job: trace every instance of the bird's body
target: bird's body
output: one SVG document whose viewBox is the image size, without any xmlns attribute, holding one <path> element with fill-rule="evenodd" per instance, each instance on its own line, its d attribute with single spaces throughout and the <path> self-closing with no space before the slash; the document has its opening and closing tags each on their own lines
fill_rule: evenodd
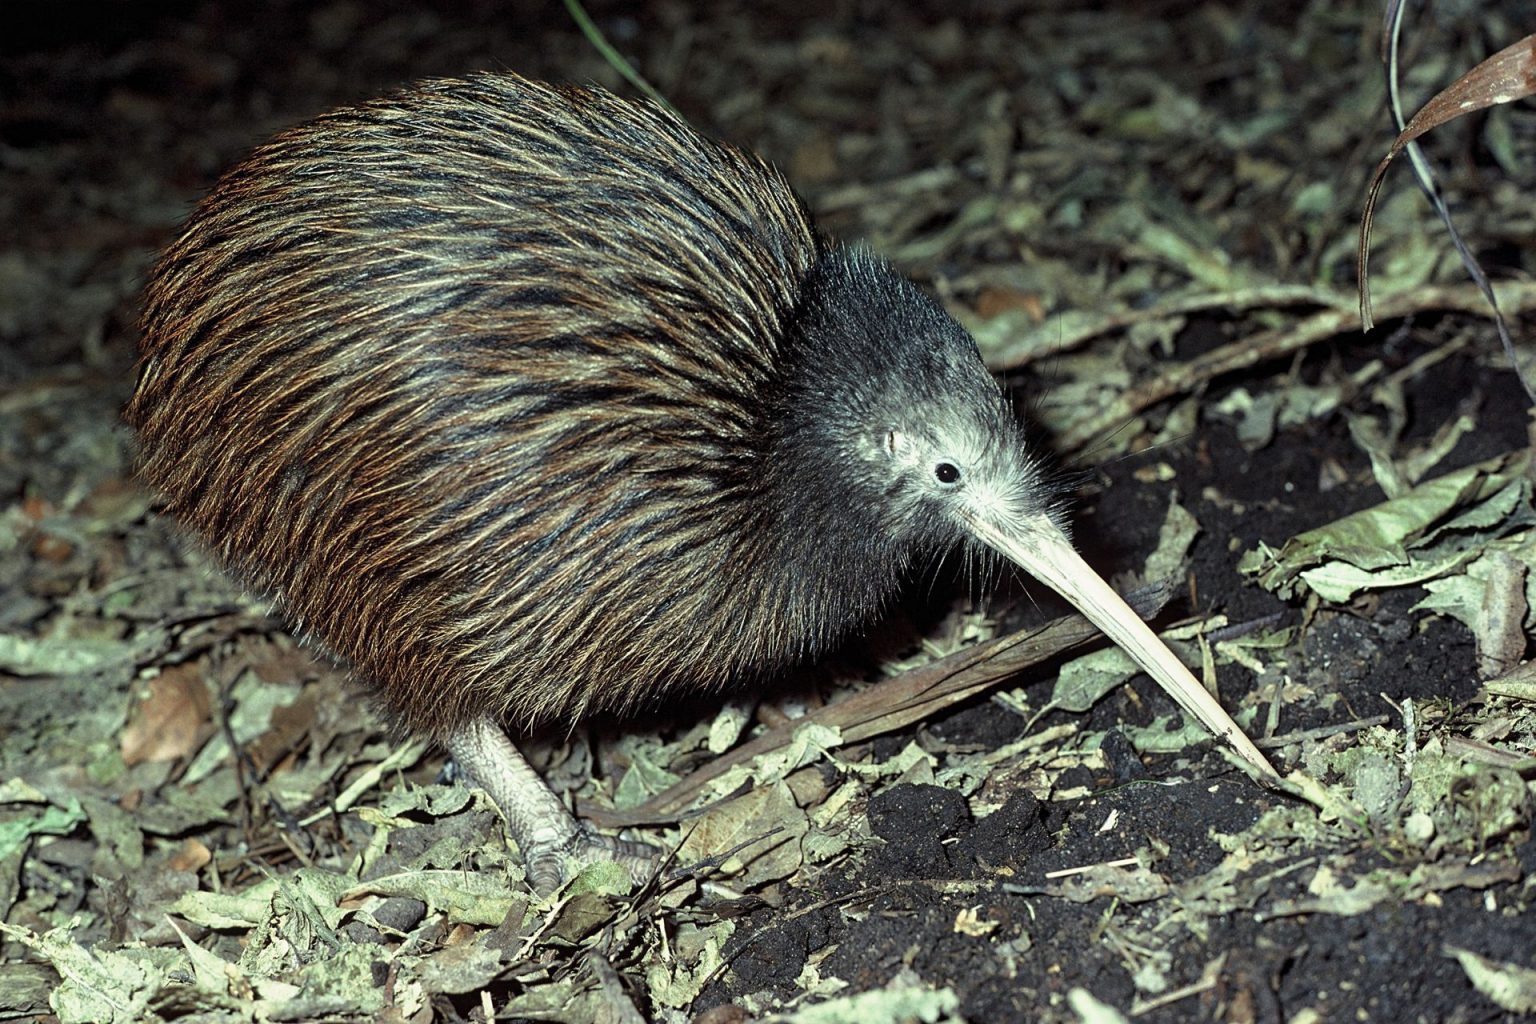
<svg viewBox="0 0 1536 1024">
<path fill-rule="evenodd" d="M 675 687 L 714 688 L 813 656 L 880 608 L 911 559 L 973 536 L 1016 557 L 1018 537 L 1052 530 L 1047 493 L 969 336 L 930 300 L 877 259 L 821 238 L 784 178 L 757 158 L 703 138 L 662 109 L 593 90 L 548 87 L 506 74 L 427 82 L 390 98 L 335 112 L 278 136 L 221 180 L 156 267 L 147 292 L 141 382 L 126 414 L 140 436 L 142 472 L 175 514 L 304 629 L 352 664 L 411 729 L 437 736 L 473 763 L 491 721 L 522 727 L 650 702 Z"/>
<path fill-rule="evenodd" d="M 818 653 L 850 624 L 868 618 L 893 586 L 913 540 L 883 521 L 880 503 L 853 500 L 854 468 L 812 438 L 832 396 L 805 393 L 819 362 L 870 380 L 915 344 L 898 329 L 915 315 L 940 328 L 925 344 L 959 346 L 977 387 L 997 396 L 969 340 L 921 295 L 873 259 L 823 242 L 785 180 L 761 161 L 703 139 L 656 108 L 590 90 L 560 90 L 501 75 L 418 87 L 408 98 L 335 113 L 276 139 L 225 178 L 157 269 L 148 296 L 144 379 L 130 412 L 144 448 L 143 473 L 167 498 L 168 510 L 215 543 L 225 560 L 280 598 L 287 615 L 358 667 L 414 729 L 443 733 L 486 711 L 529 725 L 642 703 L 677 685 L 710 688 Z M 804 330 L 822 303 L 855 301 L 888 324 L 837 342 L 867 351 L 813 350 Z"/>
</svg>

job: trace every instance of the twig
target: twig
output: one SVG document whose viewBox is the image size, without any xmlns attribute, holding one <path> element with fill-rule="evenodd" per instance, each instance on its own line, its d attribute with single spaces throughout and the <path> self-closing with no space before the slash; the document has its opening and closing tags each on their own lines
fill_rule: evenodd
<svg viewBox="0 0 1536 1024">
<path fill-rule="evenodd" d="M 981 692 L 1016 673 L 1099 635 L 1098 630 L 1078 615 L 1060 618 L 1031 633 L 1016 633 L 978 645 L 887 680 L 768 731 L 700 768 L 662 793 L 624 812 L 581 806 L 580 813 L 600 826 L 613 828 L 675 821 L 705 787 L 734 767 L 788 745 L 797 731 L 812 723 L 839 729 L 841 745 L 853 744 L 909 725 Z"/>
<path fill-rule="evenodd" d="M 1077 451 L 1102 435 L 1111 432 L 1143 410 L 1171 396 L 1196 391 L 1215 378 L 1299 351 L 1313 344 L 1360 328 L 1360 313 L 1354 309 L 1328 309 L 1287 327 L 1270 330 L 1233 342 L 1170 369 L 1128 391 L 1096 415 L 1081 421 L 1057 438 L 1057 448 L 1063 452 Z M 1379 320 L 1397 319 L 1426 310 L 1449 310 L 1482 315 L 1486 304 L 1481 292 L 1474 284 L 1418 288 L 1390 295 L 1378 303 Z M 1499 287 L 1501 298 L 1509 312 L 1518 314 L 1536 308 L 1536 282 L 1510 282 Z"/>
<path fill-rule="evenodd" d="M 1389 715 L 1377 715 L 1348 722 L 1314 728 L 1271 737 L 1254 739 L 1255 745 L 1264 748 L 1278 748 L 1297 743 L 1325 738 L 1339 734 L 1357 731 L 1388 723 Z"/>
<path fill-rule="evenodd" d="M 1347 297 L 1337 292 L 1309 286 L 1271 285 L 1231 292 L 1203 293 L 1177 298 L 1149 308 L 1117 311 L 1092 317 L 1057 316 L 1022 334 L 1011 344 L 988 353 L 988 364 L 996 372 L 1019 369 L 1039 359 L 1071 350 L 1094 338 L 1143 324 L 1175 319 L 1194 313 L 1216 310 L 1229 314 L 1255 308 L 1273 308 L 1312 305 L 1328 309 L 1349 310 L 1354 306 Z M 1045 345 L 1035 341 L 1043 335 L 1048 335 Z"/>
</svg>

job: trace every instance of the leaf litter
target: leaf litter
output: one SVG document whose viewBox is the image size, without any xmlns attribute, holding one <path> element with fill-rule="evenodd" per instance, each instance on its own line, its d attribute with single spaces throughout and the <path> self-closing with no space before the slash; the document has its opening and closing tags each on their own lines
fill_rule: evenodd
<svg viewBox="0 0 1536 1024">
<path fill-rule="evenodd" d="M 129 445 L 114 417 L 127 389 L 137 278 L 207 177 L 279 125 L 422 73 L 506 65 L 546 77 L 618 83 L 566 21 L 477 23 L 469 12 L 416 20 L 339 3 L 271 8 L 272 37 L 246 34 L 232 12 L 146 23 L 105 61 L 63 33 L 0 54 L 14 96 L 0 104 L 6 220 L 22 228 L 0 261 L 0 850 L 0 1016 L 63 1020 L 1004 1020 L 1233 1019 L 1274 1004 L 1292 1021 L 1355 1013 L 1433 1021 L 1530 1012 L 1536 697 L 1526 656 L 1532 620 L 1531 474 L 1523 395 L 1430 206 L 1389 182 L 1374 221 L 1376 331 L 1364 338 L 1348 285 L 1370 165 L 1387 149 L 1369 5 L 1319 5 L 1286 17 L 1207 7 L 978 14 L 975 21 L 913 8 L 873 19 L 644 4 L 640 15 L 594 14 L 643 72 L 691 117 L 785 165 L 833 231 L 866 239 L 936 291 L 968 325 L 1080 482 L 1079 541 L 1148 612 L 1288 775 L 1285 794 L 1257 789 L 1114 653 L 1015 580 L 979 605 L 976 586 L 933 573 L 869 640 L 772 696 L 542 739 L 542 768 L 600 822 L 633 828 L 679 855 L 633 893 L 599 865 L 547 902 L 533 898 L 485 800 L 438 778 L 439 756 L 390 734 L 343 679 L 157 516 L 129 479 Z M 1463 237 L 1494 277 L 1520 365 L 1528 364 L 1531 114 L 1513 105 L 1425 133 Z M 1407 86 L 1428 98 L 1531 24 L 1481 9 L 1447 14 L 1404 38 Z M 1370 965 L 1408 960 L 1416 976 L 1384 978 Z"/>
</svg>

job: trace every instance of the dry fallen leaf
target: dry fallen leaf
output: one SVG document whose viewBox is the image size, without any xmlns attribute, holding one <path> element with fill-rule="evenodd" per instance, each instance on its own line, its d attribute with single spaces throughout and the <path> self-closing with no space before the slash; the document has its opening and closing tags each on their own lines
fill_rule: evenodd
<svg viewBox="0 0 1536 1024">
<path fill-rule="evenodd" d="M 187 838 L 168 861 L 168 866 L 174 871 L 196 871 L 207 865 L 212 859 L 212 851 L 202 842 L 195 838 Z"/>
<path fill-rule="evenodd" d="M 161 762 L 189 756 L 201 746 L 209 730 L 210 697 L 199 667 L 193 662 L 165 668 L 149 682 L 147 695 L 136 705 L 120 738 L 120 753 L 128 766 L 146 762 Z"/>
<path fill-rule="evenodd" d="M 1360 316 L 1364 330 L 1370 330 L 1373 325 L 1368 279 L 1368 255 L 1374 207 L 1388 166 L 1409 144 L 1429 131 L 1456 118 L 1494 105 L 1508 103 L 1536 92 L 1536 34 L 1529 35 L 1478 64 L 1426 103 L 1402 130 L 1373 172 L 1360 225 L 1357 270 L 1360 298 Z"/>
</svg>

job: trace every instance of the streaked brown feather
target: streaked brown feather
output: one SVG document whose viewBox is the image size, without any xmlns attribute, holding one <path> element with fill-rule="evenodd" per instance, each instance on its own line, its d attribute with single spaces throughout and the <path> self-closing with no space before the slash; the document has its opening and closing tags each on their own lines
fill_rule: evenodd
<svg viewBox="0 0 1536 1024">
<path fill-rule="evenodd" d="M 254 585 L 276 594 L 288 616 L 371 679 L 410 727 L 440 735 L 489 710 L 519 725 L 569 720 L 595 708 L 627 708 L 679 684 L 707 689 L 817 652 L 876 606 L 901 569 L 901 551 L 853 573 L 853 557 L 818 557 L 797 510 L 792 469 L 769 466 L 789 365 L 806 356 L 782 349 L 806 276 L 829 251 L 783 177 L 754 156 L 708 141 L 662 110 L 597 91 L 539 85 L 508 74 L 429 82 L 393 97 L 328 115 L 282 134 L 224 177 L 159 262 L 147 290 L 141 382 L 126 415 L 140 435 L 142 472 L 177 516 Z M 874 513 L 844 525 L 859 544 L 876 531 Z"/>
</svg>

